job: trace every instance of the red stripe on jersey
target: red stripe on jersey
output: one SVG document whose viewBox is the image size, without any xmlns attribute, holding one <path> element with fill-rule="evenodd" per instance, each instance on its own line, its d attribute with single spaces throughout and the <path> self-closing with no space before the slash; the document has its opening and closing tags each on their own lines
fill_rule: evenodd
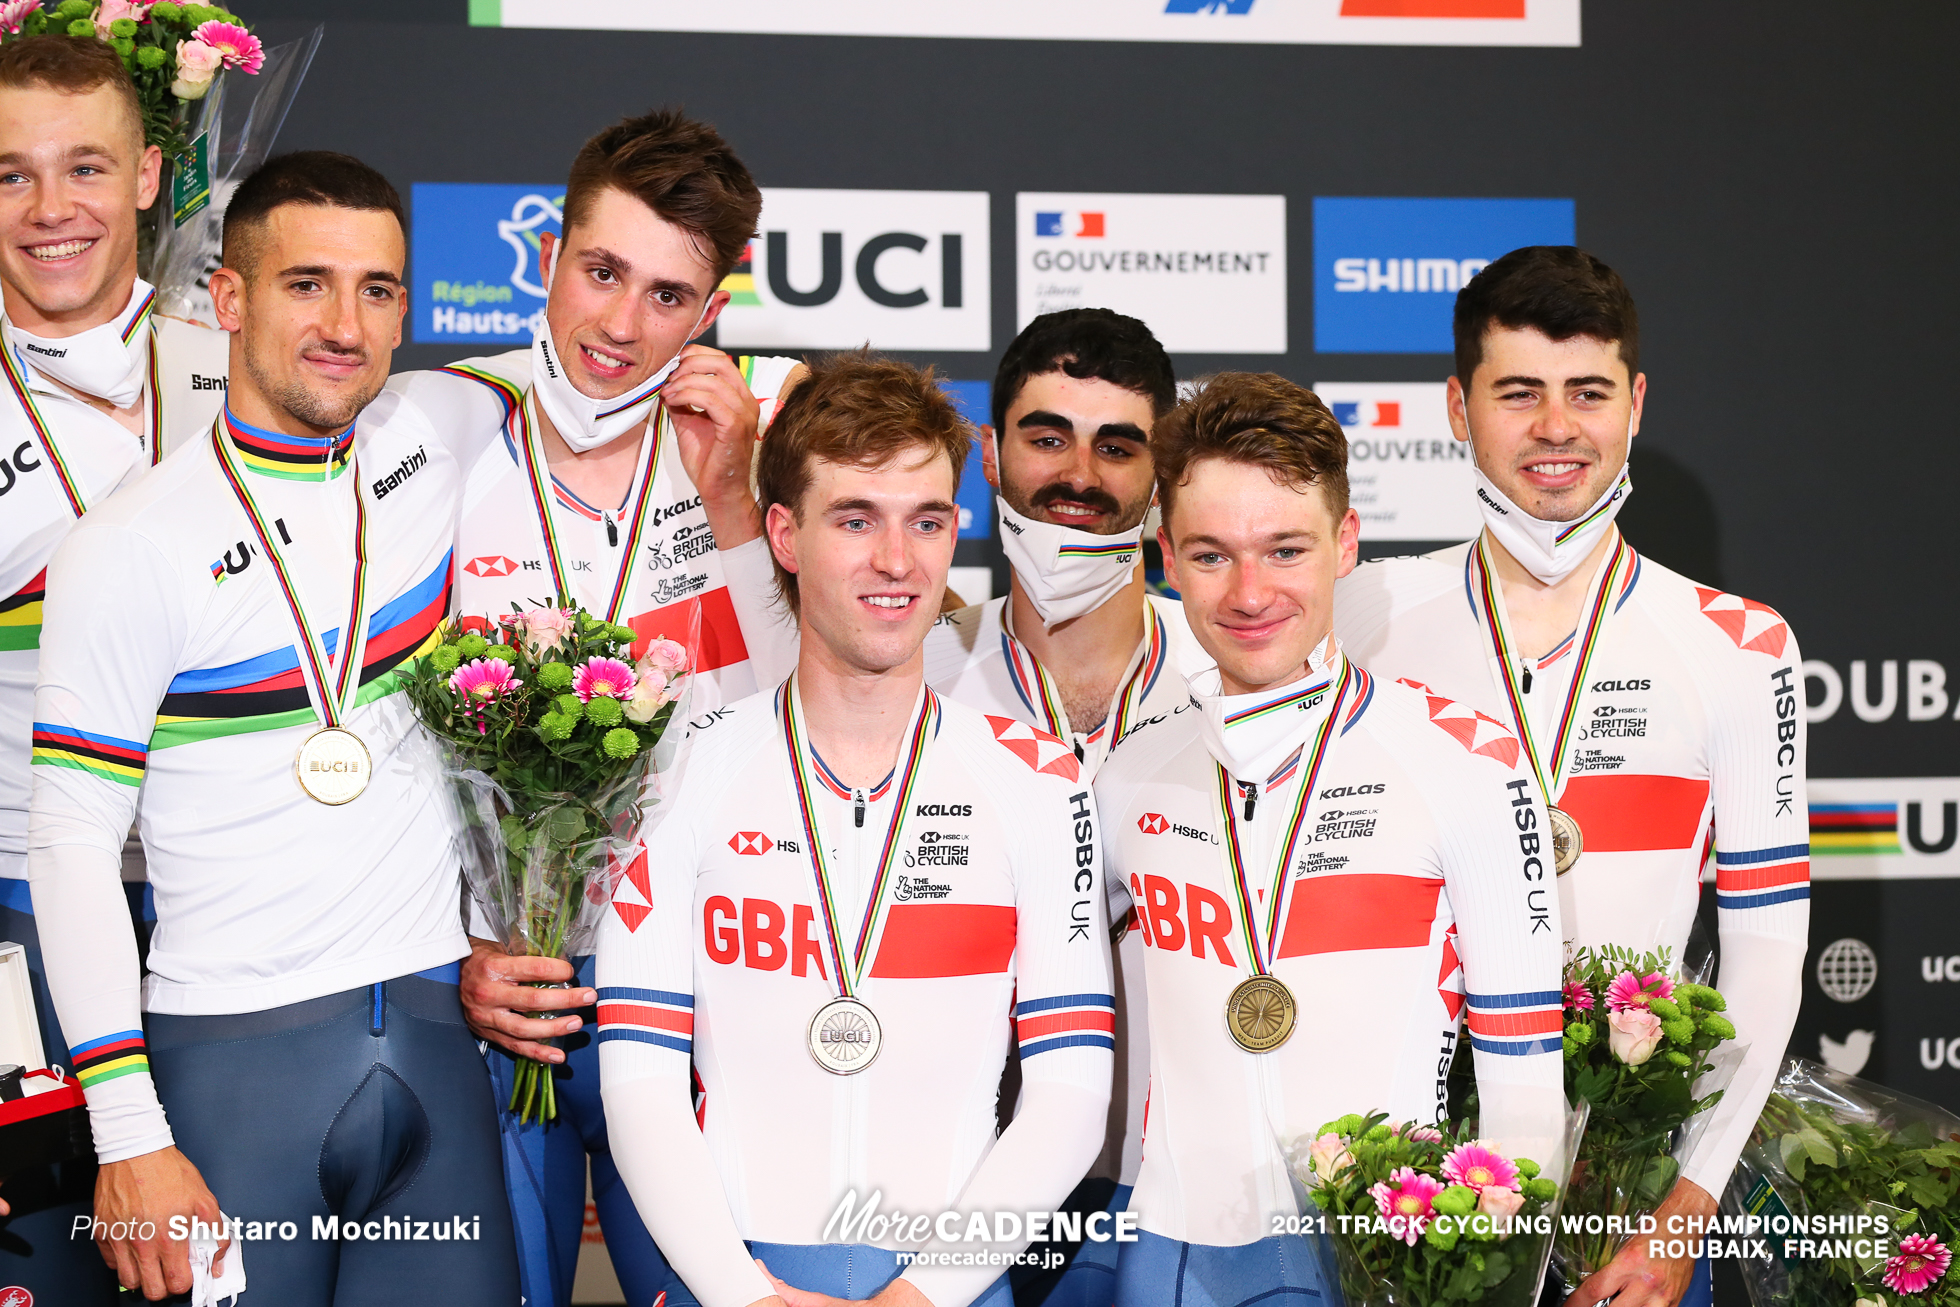
<svg viewBox="0 0 1960 1307">
<path fill-rule="evenodd" d="M 1020 1042 L 1060 1032 L 1087 1030 L 1114 1032 L 1114 1014 L 1110 1009 L 1098 1008 L 1050 1014 L 1039 1014 L 1017 1020 L 1017 1037 Z"/>
<path fill-rule="evenodd" d="M 1708 780 L 1660 775 L 1591 776 L 1571 777 L 1557 806 L 1576 819 L 1582 829 L 1585 852 L 1680 850 L 1692 848 L 1709 794 Z"/>
<path fill-rule="evenodd" d="M 1809 883 L 1810 878 L 1809 861 L 1805 859 L 1797 862 L 1764 867 L 1717 868 L 1717 891 L 1732 892 L 1762 889 Z"/>
<path fill-rule="evenodd" d="M 1295 886 L 1279 958 L 1370 949 L 1423 947 L 1428 945 L 1442 883 L 1441 879 L 1375 874 L 1356 874 L 1304 880 Z"/>
<path fill-rule="evenodd" d="M 691 634 L 694 607 L 699 606 L 701 647 L 697 671 L 707 672 L 746 661 L 749 657 L 728 589 L 724 586 L 691 599 L 657 608 L 631 618 L 628 623 L 637 635 L 632 651 L 635 658 L 641 657 L 652 638 L 669 638 L 686 645 Z"/>
<path fill-rule="evenodd" d="M 888 908 L 886 924 L 871 974 L 876 977 L 905 978 L 935 978 L 1003 973 L 1009 969 L 1016 940 L 1016 909 L 1006 905 L 896 904 Z"/>
<path fill-rule="evenodd" d="M 694 1017 L 692 1012 L 638 1003 L 600 1004 L 597 1009 L 597 1020 L 602 1025 L 620 1025 L 654 1027 L 691 1035 L 693 1031 Z"/>
<path fill-rule="evenodd" d="M 1563 1015 L 1561 1009 L 1527 1012 L 1483 1012 L 1472 1006 L 1469 1012 L 1468 1022 L 1471 1033 L 1490 1036 L 1522 1036 L 1553 1033 L 1559 1033 L 1563 1028 Z"/>
</svg>

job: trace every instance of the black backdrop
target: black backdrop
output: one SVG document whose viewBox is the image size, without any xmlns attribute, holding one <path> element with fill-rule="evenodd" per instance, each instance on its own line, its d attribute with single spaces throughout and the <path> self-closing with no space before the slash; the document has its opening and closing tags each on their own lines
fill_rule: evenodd
<svg viewBox="0 0 1960 1307">
<path fill-rule="evenodd" d="M 1950 62 L 1960 43 L 1960 11 L 1927 2 L 1855 7 L 1812 0 L 1587 2 L 1579 49 L 1394 48 L 838 38 L 470 29 L 462 0 L 263 0 L 246 11 L 274 43 L 322 21 L 327 34 L 279 146 L 347 149 L 383 169 L 406 193 L 413 182 L 532 182 L 562 177 L 577 144 L 605 122 L 659 104 L 679 104 L 719 125 L 765 186 L 978 190 L 992 194 L 993 353 L 914 355 L 956 378 L 987 379 L 1013 328 L 1016 190 L 1286 194 L 1291 352 L 1282 356 L 1178 356 L 1182 376 L 1234 366 L 1278 370 L 1300 380 L 1439 381 L 1450 371 L 1444 355 L 1314 355 L 1311 196 L 1574 196 L 1580 241 L 1624 273 L 1641 303 L 1649 405 L 1633 463 L 1639 489 L 1621 521 L 1638 549 L 1701 580 L 1774 605 L 1791 621 L 1806 654 L 1848 677 L 1851 662 L 1937 660 L 1960 681 L 1953 496 L 1960 460 L 1953 420 L 1957 120 Z M 1877 1032 L 1865 1074 L 1960 1108 L 1960 1065 L 1929 1065 L 1927 1050 L 1960 1036 L 1960 986 L 1926 967 L 1960 951 L 1960 898 L 1951 879 L 1823 879 L 1813 901 L 1813 951 L 1851 935 L 1877 954 L 1878 986 L 1849 1004 L 1822 994 L 1813 968 L 1794 1051 L 1817 1057 L 1819 1035 Z M 1861 720 L 1847 706 L 1811 728 L 1812 778 L 1956 777 L 1960 721 Z M 398 365 L 431 366 L 476 349 L 409 345 Z M 1951 778 L 1935 787 L 1927 822 L 1960 788 Z"/>
</svg>

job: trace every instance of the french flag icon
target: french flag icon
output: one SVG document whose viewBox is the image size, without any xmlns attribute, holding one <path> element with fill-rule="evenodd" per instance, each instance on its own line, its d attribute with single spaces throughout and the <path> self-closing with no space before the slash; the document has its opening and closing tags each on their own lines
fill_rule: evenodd
<svg viewBox="0 0 1960 1307">
<path fill-rule="evenodd" d="M 1354 401 L 1350 402 L 1337 402 L 1331 405 L 1333 413 L 1340 425 L 1347 427 L 1365 426 L 1372 427 L 1400 427 L 1400 401 Z"/>
<path fill-rule="evenodd" d="M 1037 211 L 1035 215 L 1035 237 L 1050 237 L 1100 238 L 1105 236 L 1105 213 L 1085 211 Z"/>
</svg>

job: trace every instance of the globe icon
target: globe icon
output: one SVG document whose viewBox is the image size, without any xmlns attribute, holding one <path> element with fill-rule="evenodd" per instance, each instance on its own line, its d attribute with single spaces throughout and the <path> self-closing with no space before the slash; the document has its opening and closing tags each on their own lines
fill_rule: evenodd
<svg viewBox="0 0 1960 1307">
<path fill-rule="evenodd" d="M 1877 958 L 1873 949 L 1861 939 L 1848 937 L 1836 940 L 1823 949 L 1818 958 L 1816 969 L 1817 980 L 1824 993 L 1838 1002 L 1851 1003 L 1863 998 L 1874 988 L 1877 976 Z"/>
</svg>

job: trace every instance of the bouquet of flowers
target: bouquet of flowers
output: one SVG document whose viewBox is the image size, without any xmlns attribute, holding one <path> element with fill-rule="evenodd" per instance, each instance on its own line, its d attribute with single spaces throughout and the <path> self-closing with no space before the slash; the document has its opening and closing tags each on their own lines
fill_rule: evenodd
<svg viewBox="0 0 1960 1307">
<path fill-rule="evenodd" d="M 1590 1123 L 1573 1172 L 1570 1207 L 1589 1219 L 1558 1236 L 1553 1256 L 1569 1286 L 1608 1265 L 1636 1228 L 1673 1190 L 1684 1159 L 1701 1136 L 1746 1047 L 1734 1043 L 1736 1029 L 1722 1014 L 1727 1004 L 1715 989 L 1671 976 L 1669 950 L 1641 954 L 1611 945 L 1601 950 L 1580 948 L 1566 968 L 1564 1048 L 1567 1097 L 1590 1104 Z"/>
<path fill-rule="evenodd" d="M 1722 1200 L 1730 1218 L 1759 1218 L 1761 1254 L 1744 1260 L 1744 1277 L 1752 1303 L 1881 1307 L 1953 1307 L 1960 1304 L 1960 1276 L 1948 1275 L 1960 1229 L 1960 1119 L 1946 1110 L 1804 1059 L 1787 1058 Z"/>
<path fill-rule="evenodd" d="M 675 750 L 661 747 L 688 683 L 698 641 L 652 640 L 636 664 L 630 660 L 635 632 L 570 607 L 537 607 L 480 630 L 446 629 L 441 643 L 406 672 L 403 684 L 418 717 L 445 748 L 447 776 L 464 831 L 464 871 L 472 892 L 508 952 L 566 958 L 585 952 L 620 878 L 635 860 L 652 779 Z M 519 1062 L 511 1107 L 525 1120 L 555 1118 L 555 1091 L 548 1066 L 526 1059 Z"/>
<path fill-rule="evenodd" d="M 0 42 L 46 34 L 98 38 L 117 51 L 136 85 L 146 143 L 160 148 L 169 167 L 158 200 L 141 216 L 138 270 L 159 289 L 159 312 L 210 320 L 208 297 L 198 300 L 208 258 L 216 258 L 217 224 L 228 188 L 265 159 L 320 39 L 319 27 L 302 39 L 267 50 L 241 18 L 218 6 L 145 0 L 0 0 Z M 253 91 L 223 94 L 231 72 L 256 80 Z"/>
<path fill-rule="evenodd" d="M 1441 1304 L 1486 1303 L 1504 1307 L 1529 1307 L 1536 1303 L 1551 1244 L 1565 1177 L 1545 1174 L 1533 1159 L 1507 1156 L 1493 1142 L 1474 1138 L 1471 1128 L 1389 1123 L 1383 1113 L 1345 1116 L 1322 1127 L 1315 1138 L 1297 1140 L 1291 1151 L 1291 1169 L 1320 1211 L 1337 1259 L 1343 1293 L 1349 1307 L 1436 1307 Z M 1561 1156 L 1569 1160 L 1586 1121 L 1584 1104 L 1569 1117 Z"/>
</svg>

